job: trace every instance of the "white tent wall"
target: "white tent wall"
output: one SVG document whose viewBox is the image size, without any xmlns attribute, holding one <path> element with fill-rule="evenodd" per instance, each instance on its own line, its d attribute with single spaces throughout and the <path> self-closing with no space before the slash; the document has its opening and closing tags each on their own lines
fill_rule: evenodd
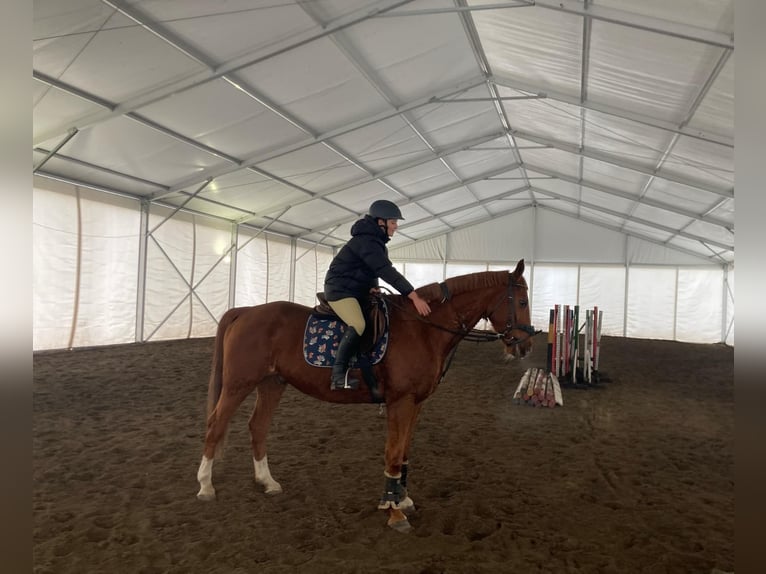
<svg viewBox="0 0 766 574">
<path fill-rule="evenodd" d="M 314 306 L 316 302 L 316 293 L 322 291 L 325 275 L 333 256 L 333 252 L 330 248 L 298 241 L 296 245 L 297 251 L 295 270 L 295 290 L 293 300 L 297 303 L 308 306 Z"/>
<path fill-rule="evenodd" d="M 75 186 L 46 178 L 35 178 L 34 190 L 33 301 L 34 350 L 68 348 L 214 335 L 218 319 L 230 305 L 244 306 L 279 300 L 294 300 L 312 306 L 332 257 L 332 248 L 260 232 L 219 219 L 141 202 L 136 199 Z"/>
<path fill-rule="evenodd" d="M 292 253 L 291 241 L 287 238 L 269 235 L 267 240 L 268 254 L 268 273 L 267 302 L 279 300 L 289 300 L 291 297 L 292 284 L 291 286 L 292 265 L 291 261 Z M 247 301 L 243 301 L 241 305 L 248 305 Z"/>
<path fill-rule="evenodd" d="M 525 210 L 478 225 L 458 229 L 445 235 L 445 256 L 442 261 L 416 262 L 423 249 L 415 243 L 390 248 L 390 256 L 397 266 L 404 269 L 411 282 L 417 286 L 456 275 L 486 269 L 513 268 L 520 257 L 526 259 L 533 322 L 538 328 L 547 329 L 550 309 L 555 305 L 580 305 L 581 311 L 595 307 L 604 312 L 603 335 L 665 339 L 701 343 L 733 342 L 733 268 L 715 265 L 698 257 L 623 233 L 604 228 L 542 207 Z"/>
<path fill-rule="evenodd" d="M 634 267 L 629 269 L 626 309 L 626 335 L 632 337 L 662 339 L 674 339 L 675 312 L 677 308 L 676 288 L 677 270 L 673 268 Z"/>
<path fill-rule="evenodd" d="M 229 264 L 227 258 L 230 242 L 230 225 L 207 217 L 200 217 L 184 212 L 174 212 L 164 207 L 152 206 L 149 216 L 149 238 L 147 244 L 146 287 L 143 340 L 175 339 L 214 334 L 217 318 L 227 309 L 228 299 Z"/>
<path fill-rule="evenodd" d="M 724 331 L 726 335 L 725 342 L 730 345 L 734 345 L 734 306 L 735 272 L 733 267 L 727 271 L 724 292 L 724 304 L 726 311 L 726 318 L 724 327 Z"/>
<path fill-rule="evenodd" d="M 95 344 L 115 344 L 135 341 L 137 272 L 139 256 L 139 233 L 140 215 L 139 202 L 50 181 L 49 189 L 35 189 L 33 199 L 33 349 L 40 349 L 84 346 Z"/>
<path fill-rule="evenodd" d="M 268 300 L 269 268 L 269 248 L 267 236 L 263 235 L 256 235 L 254 231 L 244 228 L 239 230 L 238 241 L 238 247 L 236 253 L 236 281 L 234 306 L 256 305 L 264 303 Z"/>
<path fill-rule="evenodd" d="M 34 350 L 214 335 L 218 319 L 227 308 L 285 299 L 312 306 L 333 255 L 332 248 L 242 226 L 222 220 L 42 178 L 34 179 Z M 556 303 L 604 310 L 603 334 L 709 343 L 724 341 L 733 345 L 734 329 L 733 268 L 720 267 L 662 245 L 603 228 L 539 206 L 438 236 L 389 248 L 396 266 L 416 286 L 475 271 L 514 267 L 519 258 L 526 258 L 534 324 L 546 328 L 549 309 Z"/>
</svg>

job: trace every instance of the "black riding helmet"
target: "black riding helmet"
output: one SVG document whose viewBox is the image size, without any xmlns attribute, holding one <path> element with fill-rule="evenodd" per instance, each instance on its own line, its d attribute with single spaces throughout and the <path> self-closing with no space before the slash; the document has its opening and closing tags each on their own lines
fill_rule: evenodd
<svg viewBox="0 0 766 574">
<path fill-rule="evenodd" d="M 391 219 L 404 220 L 404 219 L 400 210 L 393 202 L 386 200 L 376 200 L 369 206 L 368 214 L 373 217 L 386 220 Z"/>
</svg>

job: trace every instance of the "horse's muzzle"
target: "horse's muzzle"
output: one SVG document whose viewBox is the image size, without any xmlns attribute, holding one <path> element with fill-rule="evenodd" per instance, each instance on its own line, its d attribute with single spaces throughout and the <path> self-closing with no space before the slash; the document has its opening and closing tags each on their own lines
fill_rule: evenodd
<svg viewBox="0 0 766 574">
<path fill-rule="evenodd" d="M 505 350 L 506 354 L 519 358 L 523 358 L 530 353 L 533 347 L 533 337 L 542 331 L 535 331 L 533 327 L 525 325 L 511 331 L 511 337 L 502 340 L 506 346 Z"/>
</svg>

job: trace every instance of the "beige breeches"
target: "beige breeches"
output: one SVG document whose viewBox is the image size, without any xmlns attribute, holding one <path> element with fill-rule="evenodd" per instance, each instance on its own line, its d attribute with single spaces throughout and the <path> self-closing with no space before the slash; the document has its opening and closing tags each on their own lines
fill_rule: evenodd
<svg viewBox="0 0 766 574">
<path fill-rule="evenodd" d="M 328 301 L 328 304 L 345 323 L 356 330 L 357 334 L 361 336 L 365 328 L 365 320 L 359 302 L 355 297 L 341 299 L 336 301 Z"/>
</svg>

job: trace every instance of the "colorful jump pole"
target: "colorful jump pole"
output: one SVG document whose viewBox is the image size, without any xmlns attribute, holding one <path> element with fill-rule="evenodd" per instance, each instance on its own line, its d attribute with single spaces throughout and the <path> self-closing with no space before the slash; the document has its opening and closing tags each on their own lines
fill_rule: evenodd
<svg viewBox="0 0 766 574">
<path fill-rule="evenodd" d="M 552 354 L 553 362 L 552 367 L 549 371 L 558 376 L 559 371 L 560 355 L 559 326 L 560 304 L 555 304 L 554 309 L 553 322 L 554 332 Z"/>
<path fill-rule="evenodd" d="M 570 370 L 572 382 L 576 382 L 578 347 L 579 331 L 578 327 L 579 319 L 579 305 L 575 305 L 574 307 L 572 343 L 571 360 L 571 368 Z"/>
<path fill-rule="evenodd" d="M 603 317 L 603 311 L 598 311 L 598 320 L 597 329 L 594 329 L 595 333 L 594 340 L 594 369 L 597 373 L 599 368 L 600 349 L 600 345 L 601 333 Z M 595 309 L 597 310 L 597 306 Z"/>
<path fill-rule="evenodd" d="M 561 359 L 561 376 L 565 378 L 568 372 L 569 374 L 570 345 L 572 344 L 572 336 L 571 332 L 572 326 L 571 312 L 569 309 L 569 305 L 564 305 L 564 318 L 562 326 L 562 337 L 564 340 L 562 347 L 563 353 Z"/>
<path fill-rule="evenodd" d="M 548 372 L 551 372 L 553 361 L 553 341 L 555 336 L 554 319 L 554 311 L 552 308 L 549 313 L 549 323 L 547 343 L 547 350 L 546 365 Z"/>
</svg>

